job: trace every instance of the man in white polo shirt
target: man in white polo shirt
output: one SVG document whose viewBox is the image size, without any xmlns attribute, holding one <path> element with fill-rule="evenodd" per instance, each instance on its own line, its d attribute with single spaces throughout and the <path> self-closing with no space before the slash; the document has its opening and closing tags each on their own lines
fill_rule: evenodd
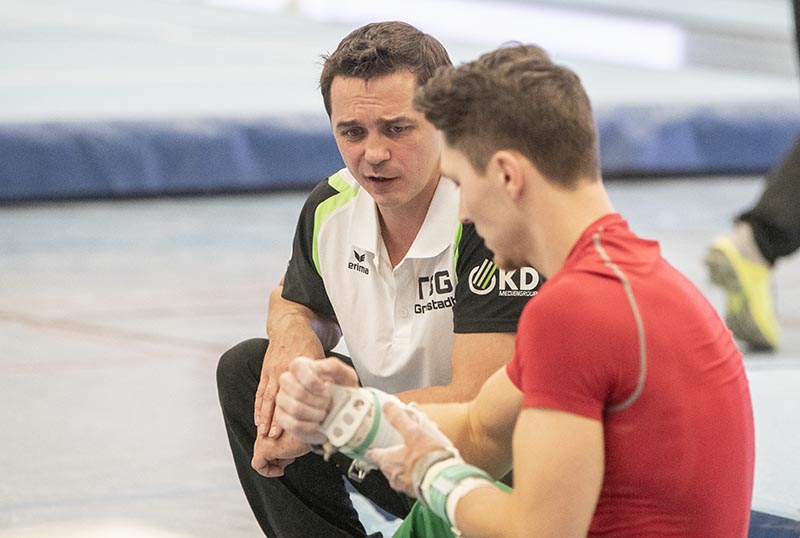
<svg viewBox="0 0 800 538">
<path fill-rule="evenodd" d="M 324 358 L 343 335 L 351 358 L 333 354 L 354 365 L 361 383 L 397 395 L 402 401 L 431 402 L 465 401 L 471 399 L 486 378 L 513 357 L 514 332 L 521 309 L 540 284 L 538 272 L 530 268 L 509 272 L 500 271 L 472 225 L 458 222 L 458 191 L 452 182 L 439 180 L 440 135 L 412 105 L 413 94 L 440 66 L 451 65 L 446 51 L 437 40 L 402 22 L 369 24 L 348 35 L 325 61 L 320 86 L 338 148 L 347 167 L 317 185 L 302 209 L 284 282 L 271 294 L 267 327 L 270 339 L 252 339 L 235 346 L 221 358 L 217 376 L 221 403 L 231 446 L 241 483 L 259 524 L 268 536 L 327 537 L 365 536 L 340 475 L 347 472 L 358 490 L 389 512 L 404 518 L 412 501 L 390 489 L 380 472 L 360 476 L 348 458 L 336 453 L 329 463 L 280 428 L 273 416 L 278 377 L 296 356 Z"/>
</svg>

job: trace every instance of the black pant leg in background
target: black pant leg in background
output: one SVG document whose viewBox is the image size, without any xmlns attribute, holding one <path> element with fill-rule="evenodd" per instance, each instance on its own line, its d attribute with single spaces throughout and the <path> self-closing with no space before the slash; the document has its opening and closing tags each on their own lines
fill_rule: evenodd
<svg viewBox="0 0 800 538">
<path fill-rule="evenodd" d="M 770 263 L 774 263 L 776 259 L 790 255 L 800 248 L 800 139 L 798 139 L 782 162 L 768 173 L 766 187 L 756 205 L 737 219 L 750 223 L 753 230 L 755 240 L 761 252 Z"/>
<path fill-rule="evenodd" d="M 342 472 L 337 465 L 346 470 L 350 461 L 340 455 L 335 456 L 337 466 L 312 453 L 298 459 L 287 467 L 282 478 L 263 478 L 251 466 L 256 430 L 253 420 L 254 402 L 263 360 L 268 344 L 267 339 L 252 339 L 241 343 L 226 352 L 220 360 L 217 371 L 217 383 L 224 420 L 237 472 L 244 491 L 255 517 L 265 534 L 272 538 L 315 538 L 364 537 L 365 532 L 351 503 L 342 478 Z M 408 498 L 393 491 L 380 472 L 371 472 L 363 483 L 355 485 L 361 493 L 372 499 L 387 511 L 404 518 L 412 504 Z M 340 356 L 346 362 L 350 363 L 346 357 Z"/>
<path fill-rule="evenodd" d="M 798 137 L 790 150 L 779 164 L 771 169 L 767 177 L 766 187 L 756 206 L 737 218 L 749 223 L 753 230 L 755 240 L 762 254 L 772 265 L 778 258 L 790 255 L 800 248 L 800 137 Z M 797 57 L 800 64 L 800 0 L 792 0 L 794 16 Z"/>
</svg>

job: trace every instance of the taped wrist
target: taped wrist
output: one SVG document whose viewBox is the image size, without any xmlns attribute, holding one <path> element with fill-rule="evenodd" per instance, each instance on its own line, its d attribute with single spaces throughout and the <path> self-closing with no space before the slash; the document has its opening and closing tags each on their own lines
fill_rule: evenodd
<svg viewBox="0 0 800 538">
<path fill-rule="evenodd" d="M 431 464 L 424 474 L 419 489 L 420 494 L 419 499 L 432 511 L 446 522 L 457 536 L 461 535 L 455 521 L 455 511 L 458 501 L 464 496 L 476 488 L 489 486 L 493 487 L 494 482 L 488 473 L 475 466 L 465 463 L 457 453 L 446 459 L 442 459 Z"/>
<path fill-rule="evenodd" d="M 365 452 L 371 448 L 383 448 L 404 443 L 402 437 L 383 417 L 382 406 L 390 401 L 403 406 L 402 402 L 394 396 L 376 389 L 363 387 L 355 388 L 329 384 L 326 389 L 331 393 L 333 401 L 332 407 L 319 429 L 328 439 L 326 450 L 339 451 L 351 458 L 367 463 L 366 469 L 377 468 L 365 459 Z"/>
</svg>

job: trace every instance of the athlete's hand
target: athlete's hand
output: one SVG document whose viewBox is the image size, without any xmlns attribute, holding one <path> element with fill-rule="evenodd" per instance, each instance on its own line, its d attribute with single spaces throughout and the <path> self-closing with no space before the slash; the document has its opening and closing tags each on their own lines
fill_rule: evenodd
<svg viewBox="0 0 800 538">
<path fill-rule="evenodd" d="M 328 440 L 318 429 L 326 417 L 331 406 L 332 399 L 325 387 L 327 383 L 354 387 L 358 387 L 358 379 L 354 370 L 335 357 L 321 360 L 313 360 L 302 356 L 293 360 L 288 371 L 280 375 L 280 389 L 276 401 L 277 407 L 276 420 L 286 431 L 305 443 L 314 444 L 322 444 Z"/>
<path fill-rule="evenodd" d="M 377 465 L 387 478 L 392 488 L 414 498 L 418 495 L 414 481 L 414 469 L 418 462 L 428 453 L 439 450 L 452 448 L 453 444 L 424 413 L 418 410 L 411 411 L 389 401 L 383 408 L 384 416 L 400 434 L 404 440 L 404 444 L 392 447 L 379 449 L 372 449 L 366 452 L 366 457 Z"/>
</svg>

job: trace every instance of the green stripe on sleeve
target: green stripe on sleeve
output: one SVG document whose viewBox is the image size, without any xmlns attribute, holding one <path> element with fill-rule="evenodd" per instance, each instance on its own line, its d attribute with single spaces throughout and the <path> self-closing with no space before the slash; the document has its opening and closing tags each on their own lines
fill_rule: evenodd
<svg viewBox="0 0 800 538">
<path fill-rule="evenodd" d="M 322 276 L 319 255 L 319 235 L 321 227 L 329 216 L 337 209 L 344 206 L 355 197 L 358 191 L 357 187 L 353 187 L 343 179 L 338 172 L 328 179 L 329 185 L 339 192 L 338 193 L 319 204 L 315 210 L 313 235 L 312 244 L 312 256 L 314 265 L 319 275 Z"/>
<path fill-rule="evenodd" d="M 463 223 L 459 222 L 457 227 L 454 241 L 455 247 L 454 259 L 453 266 L 453 272 L 455 279 L 456 285 L 458 281 L 458 262 L 460 251 L 460 243 L 462 235 L 463 227 Z"/>
</svg>

